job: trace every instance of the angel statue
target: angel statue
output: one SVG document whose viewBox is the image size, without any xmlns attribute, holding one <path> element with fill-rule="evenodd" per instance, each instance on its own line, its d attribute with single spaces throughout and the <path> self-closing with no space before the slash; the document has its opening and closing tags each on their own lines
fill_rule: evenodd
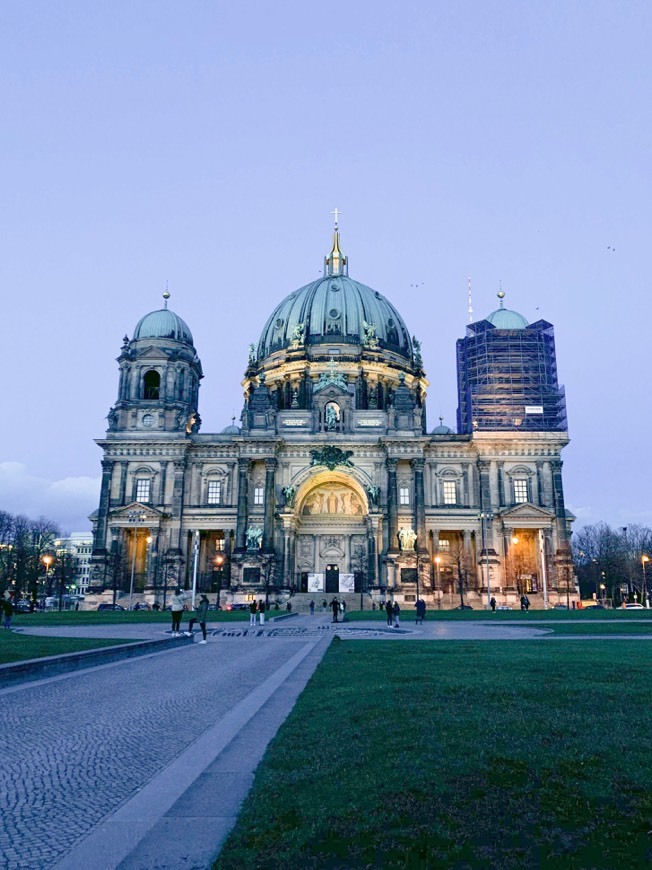
<svg viewBox="0 0 652 870">
<path fill-rule="evenodd" d="M 413 529 L 405 527 L 400 529 L 398 534 L 402 550 L 414 550 L 414 546 L 417 536 Z"/>
<path fill-rule="evenodd" d="M 375 324 L 370 324 L 363 320 L 363 328 L 364 334 L 363 345 L 368 348 L 372 349 L 376 349 L 379 343 L 376 337 L 376 329 Z"/>
</svg>

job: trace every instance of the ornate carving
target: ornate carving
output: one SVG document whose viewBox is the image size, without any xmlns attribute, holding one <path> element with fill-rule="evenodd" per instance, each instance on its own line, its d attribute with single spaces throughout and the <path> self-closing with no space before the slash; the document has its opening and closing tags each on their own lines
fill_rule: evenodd
<svg viewBox="0 0 652 870">
<path fill-rule="evenodd" d="M 304 335 L 305 323 L 299 323 L 293 328 L 291 336 L 290 349 L 297 349 L 304 345 Z"/>
<path fill-rule="evenodd" d="M 374 323 L 370 324 L 363 320 L 363 329 L 364 333 L 363 340 L 363 346 L 370 349 L 378 349 L 379 343 L 376 334 L 376 328 Z"/>
<path fill-rule="evenodd" d="M 375 506 L 378 506 L 380 499 L 380 487 L 375 485 L 371 485 L 367 487 L 367 491 L 371 504 Z"/>
<path fill-rule="evenodd" d="M 331 445 L 325 445 L 321 450 L 310 450 L 311 460 L 311 466 L 324 465 L 331 470 L 338 466 L 350 467 L 354 467 L 349 457 L 353 455 L 353 451 L 344 451 L 338 447 Z"/>
<path fill-rule="evenodd" d="M 310 493 L 303 505 L 302 515 L 329 515 L 362 516 L 364 512 L 363 506 L 357 494 L 348 487 L 343 485 L 334 484 L 317 488 Z"/>
<path fill-rule="evenodd" d="M 347 390 L 347 382 L 345 376 L 339 369 L 338 363 L 332 358 L 331 358 L 326 371 L 322 372 L 318 381 L 314 388 L 314 394 L 329 386 L 335 386 L 345 391 Z"/>
</svg>

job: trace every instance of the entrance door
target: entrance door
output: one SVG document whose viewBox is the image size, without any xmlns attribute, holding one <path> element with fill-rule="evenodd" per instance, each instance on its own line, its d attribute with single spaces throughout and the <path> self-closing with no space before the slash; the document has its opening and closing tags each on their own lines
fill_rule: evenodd
<svg viewBox="0 0 652 870">
<path fill-rule="evenodd" d="M 330 564 L 326 566 L 325 575 L 325 589 L 326 593 L 330 593 L 339 594 L 339 566 L 334 564 Z"/>
</svg>

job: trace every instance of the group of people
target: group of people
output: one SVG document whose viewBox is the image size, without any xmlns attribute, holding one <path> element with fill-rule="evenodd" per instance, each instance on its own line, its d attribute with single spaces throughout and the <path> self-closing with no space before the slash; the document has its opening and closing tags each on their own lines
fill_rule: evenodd
<svg viewBox="0 0 652 870">
<path fill-rule="evenodd" d="M 339 616 L 341 616 L 343 622 L 345 621 L 346 613 L 346 603 L 344 600 L 340 601 L 334 597 L 330 603 L 330 607 L 332 611 L 333 616 L 332 623 L 339 623 Z"/>
<path fill-rule="evenodd" d="M 392 602 L 389 598 L 385 603 L 384 606 L 387 618 L 387 625 L 391 627 L 398 628 L 400 623 L 400 618 L 401 608 L 397 601 Z"/>
<path fill-rule="evenodd" d="M 264 625 L 265 622 L 266 604 L 262 598 L 257 601 L 254 599 L 249 603 L 250 622 L 250 626 L 256 626 L 256 617 L 258 614 L 260 625 Z"/>
<path fill-rule="evenodd" d="M 179 586 L 172 596 L 171 605 L 172 627 L 172 636 L 177 637 L 181 636 L 181 622 L 183 613 L 186 609 L 186 603 L 188 596 Z M 206 627 L 209 604 L 209 600 L 205 594 L 202 594 L 199 603 L 196 608 L 194 616 L 190 620 L 188 626 L 188 630 L 183 633 L 187 636 L 192 638 L 195 623 L 199 623 L 202 633 L 202 639 L 199 644 L 207 644 L 207 634 Z"/>
</svg>

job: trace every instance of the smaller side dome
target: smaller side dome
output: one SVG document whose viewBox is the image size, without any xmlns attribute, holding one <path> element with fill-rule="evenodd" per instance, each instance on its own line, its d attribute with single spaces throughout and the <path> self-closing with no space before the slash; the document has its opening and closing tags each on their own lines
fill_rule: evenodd
<svg viewBox="0 0 652 870">
<path fill-rule="evenodd" d="M 516 311 L 504 308 L 503 304 L 503 300 L 505 293 L 501 290 L 497 295 L 500 300 L 500 307 L 485 318 L 488 322 L 492 324 L 495 328 L 503 330 L 518 330 L 527 328 L 529 324 L 525 317 Z"/>
<path fill-rule="evenodd" d="M 220 434 L 227 435 L 236 435 L 236 436 L 241 434 L 241 429 L 233 423 L 223 429 Z"/>
<path fill-rule="evenodd" d="M 430 434 L 433 435 L 450 435 L 454 434 L 453 430 L 449 427 L 443 424 L 443 417 L 439 417 L 440 425 L 434 428 Z"/>
<path fill-rule="evenodd" d="M 167 308 L 151 312 L 140 319 L 134 330 L 133 340 L 152 338 L 164 338 L 176 340 L 193 346 L 193 338 L 189 328 L 182 318 Z"/>
</svg>

